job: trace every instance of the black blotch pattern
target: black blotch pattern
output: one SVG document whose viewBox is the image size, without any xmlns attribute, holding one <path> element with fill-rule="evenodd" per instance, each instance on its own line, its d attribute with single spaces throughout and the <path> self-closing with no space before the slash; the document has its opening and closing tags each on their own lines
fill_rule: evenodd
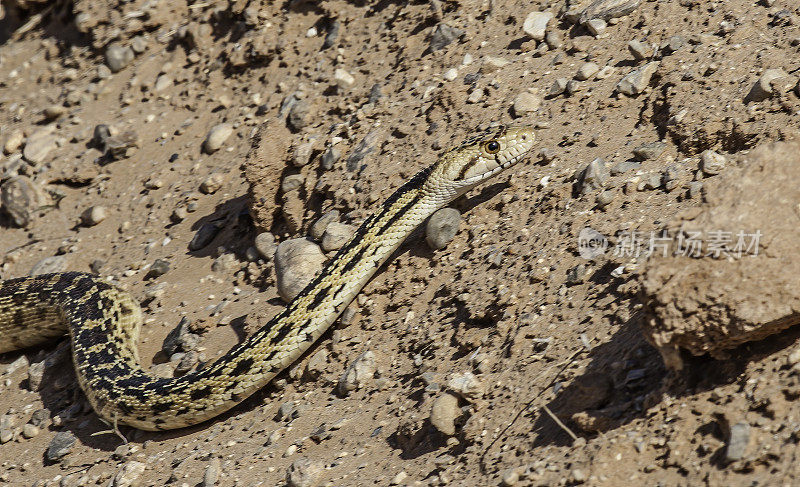
<svg viewBox="0 0 800 487">
<path fill-rule="evenodd" d="M 252 368 L 254 362 L 254 358 L 245 358 L 238 362 L 234 369 L 229 374 L 233 376 L 238 376 L 248 371 Z"/>
<path fill-rule="evenodd" d="M 210 386 L 205 386 L 205 387 L 197 389 L 191 392 L 190 397 L 193 400 L 198 400 L 203 399 L 209 396 L 212 392 Z"/>
<path fill-rule="evenodd" d="M 172 401 L 167 401 L 163 402 L 157 403 L 152 406 L 152 410 L 157 413 L 161 413 L 165 412 L 169 410 L 174 406 L 174 402 Z"/>
</svg>

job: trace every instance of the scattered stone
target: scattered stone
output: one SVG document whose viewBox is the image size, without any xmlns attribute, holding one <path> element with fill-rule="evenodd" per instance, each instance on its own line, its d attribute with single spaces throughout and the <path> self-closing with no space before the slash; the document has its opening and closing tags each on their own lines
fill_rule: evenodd
<svg viewBox="0 0 800 487">
<path fill-rule="evenodd" d="M 546 33 L 545 38 L 545 42 L 550 49 L 558 49 L 562 47 L 563 43 L 562 39 L 559 33 L 555 30 L 551 30 Z"/>
<path fill-rule="evenodd" d="M 601 158 L 596 158 L 587 165 L 580 174 L 578 181 L 578 185 L 580 194 L 584 195 L 604 188 L 610 175 L 608 169 L 606 168 L 605 161 Z"/>
<path fill-rule="evenodd" d="M 15 176 L 4 182 L 0 187 L 0 208 L 8 214 L 15 225 L 19 227 L 26 227 L 31 224 L 35 217 L 37 211 L 45 204 L 46 198 L 45 194 L 39 185 L 26 176 Z"/>
<path fill-rule="evenodd" d="M 513 115 L 516 117 L 521 117 L 537 111 L 540 107 L 543 100 L 537 89 L 518 94 L 515 98 L 512 105 Z"/>
<path fill-rule="evenodd" d="M 481 66 L 481 73 L 486 74 L 492 73 L 497 71 L 505 67 L 512 62 L 500 57 L 490 56 L 486 56 L 483 58 L 483 62 Z"/>
<path fill-rule="evenodd" d="M 585 62 L 579 69 L 575 76 L 575 79 L 581 81 L 589 80 L 591 78 L 600 70 L 599 66 L 595 63 L 591 62 Z"/>
<path fill-rule="evenodd" d="M 377 130 L 373 130 L 368 133 L 356 146 L 348 157 L 346 164 L 347 171 L 351 172 L 355 171 L 360 167 L 361 163 L 366 156 L 374 151 L 375 147 L 378 143 L 382 133 Z"/>
<path fill-rule="evenodd" d="M 305 179 L 302 174 L 291 174 L 284 177 L 281 183 L 281 191 L 284 195 L 291 192 L 299 189 L 304 185 Z"/>
<path fill-rule="evenodd" d="M 506 470 L 503 474 L 502 479 L 502 485 L 508 487 L 517 485 L 520 479 L 520 474 L 518 468 L 511 468 Z"/>
<path fill-rule="evenodd" d="M 206 177 L 200 185 L 199 189 L 201 193 L 208 194 L 212 194 L 219 190 L 222 186 L 225 180 L 223 173 L 215 172 Z"/>
<path fill-rule="evenodd" d="M 603 208 L 609 205 L 614 199 L 617 193 L 613 190 L 604 190 L 599 193 L 596 198 L 596 202 L 599 207 Z"/>
<path fill-rule="evenodd" d="M 629 51 L 637 61 L 645 60 L 652 56 L 652 52 L 650 46 L 647 44 L 635 39 L 628 42 L 627 47 Z"/>
<path fill-rule="evenodd" d="M 8 136 L 5 141 L 4 146 L 4 151 L 6 154 L 10 154 L 18 150 L 22 145 L 25 141 L 25 137 L 23 131 L 19 129 L 14 129 Z"/>
<path fill-rule="evenodd" d="M 174 83 L 172 77 L 166 74 L 162 74 L 157 77 L 155 82 L 153 90 L 157 93 L 164 91 L 171 87 Z"/>
<path fill-rule="evenodd" d="M 135 56 L 133 50 L 129 47 L 121 45 L 117 43 L 112 43 L 107 48 L 105 52 L 105 59 L 107 67 L 114 73 L 119 72 L 132 62 Z"/>
<path fill-rule="evenodd" d="M 471 372 L 465 372 L 461 374 L 456 374 L 448 381 L 447 386 L 450 391 L 454 392 L 469 402 L 479 398 L 483 395 L 484 391 L 483 385 L 479 379 Z"/>
<path fill-rule="evenodd" d="M 28 137 L 23 151 L 23 155 L 26 160 L 33 164 L 40 164 L 45 162 L 50 151 L 56 147 L 56 139 L 53 134 L 53 129 L 51 125 L 35 132 Z"/>
<path fill-rule="evenodd" d="M 407 479 L 408 475 L 405 471 L 400 471 L 393 477 L 390 483 L 390 485 L 402 485 L 405 481 Z"/>
<path fill-rule="evenodd" d="M 648 86 L 652 76 L 656 71 L 659 65 L 659 62 L 655 61 L 646 64 L 639 69 L 635 70 L 623 77 L 616 87 L 617 91 L 628 96 L 635 96 L 643 92 Z"/>
<path fill-rule="evenodd" d="M 582 25 L 592 19 L 601 19 L 607 21 L 613 18 L 621 17 L 627 15 L 636 9 L 642 0 L 595 0 L 580 15 L 579 21 Z"/>
<path fill-rule="evenodd" d="M 22 436 L 27 439 L 34 438 L 39 434 L 40 430 L 38 427 L 32 424 L 28 423 L 28 424 L 23 425 L 22 432 Z"/>
<path fill-rule="evenodd" d="M 342 395 L 346 395 L 350 392 L 364 385 L 366 381 L 371 380 L 374 376 L 377 369 L 375 355 L 371 350 L 367 350 L 356 358 L 346 369 L 340 378 L 338 384 L 338 390 Z"/>
<path fill-rule="evenodd" d="M 705 174 L 710 176 L 719 174 L 725 168 L 726 162 L 726 157 L 712 150 L 705 150 L 701 155 L 701 163 L 700 168 L 703 172 Z"/>
<path fill-rule="evenodd" d="M 145 275 L 145 279 L 152 279 L 157 278 L 169 272 L 170 268 L 170 262 L 167 260 L 158 258 L 154 261 L 148 270 L 147 274 Z"/>
<path fill-rule="evenodd" d="M 345 70 L 341 68 L 337 68 L 334 73 L 334 80 L 336 84 L 339 88 L 344 90 L 352 87 L 355 83 L 355 79 L 352 74 Z"/>
<path fill-rule="evenodd" d="M 310 228 L 310 235 L 313 240 L 317 241 L 321 240 L 327 227 L 330 223 L 338 221 L 340 214 L 338 210 L 334 209 L 327 212 L 318 219 Z"/>
<path fill-rule="evenodd" d="M 47 409 L 41 408 L 34 411 L 30 418 L 29 423 L 40 428 L 42 428 L 49 419 L 50 417 L 50 413 Z"/>
<path fill-rule="evenodd" d="M 62 431 L 57 433 L 49 445 L 46 454 L 47 459 L 52 462 L 58 461 L 70 453 L 77 440 L 77 439 L 70 431 Z"/>
<path fill-rule="evenodd" d="M 22 355 L 19 357 L 6 367 L 4 374 L 7 375 L 13 374 L 16 371 L 29 366 L 29 361 L 25 355 Z"/>
<path fill-rule="evenodd" d="M 310 140 L 299 145 L 295 148 L 292 159 L 292 162 L 295 167 L 302 167 L 311 162 L 311 158 L 314 152 L 315 140 Z"/>
<path fill-rule="evenodd" d="M 110 483 L 110 487 L 133 487 L 139 484 L 139 479 L 146 469 L 146 464 L 138 461 L 131 461 L 124 464 L 113 477 Z"/>
<path fill-rule="evenodd" d="M 554 97 L 559 95 L 565 92 L 569 81 L 567 78 L 557 78 L 553 83 L 550 88 L 548 92 L 548 97 Z"/>
<path fill-rule="evenodd" d="M 142 36 L 136 36 L 131 39 L 131 43 L 130 47 L 132 51 L 136 54 L 142 54 L 146 51 L 147 47 L 147 43 L 146 39 Z"/>
<path fill-rule="evenodd" d="M 46 257 L 34 264 L 29 273 L 30 276 L 59 272 L 63 272 L 67 267 L 67 258 L 63 255 Z"/>
<path fill-rule="evenodd" d="M 448 81 L 453 81 L 457 79 L 458 77 L 458 70 L 455 68 L 451 68 L 449 69 L 443 73 L 443 78 Z"/>
<path fill-rule="evenodd" d="M 316 485 L 322 473 L 323 469 L 322 465 L 306 457 L 301 457 L 296 460 L 287 468 L 286 481 L 288 487 L 312 487 Z"/>
<path fill-rule="evenodd" d="M 296 131 L 300 131 L 307 126 L 312 114 L 312 108 L 308 101 L 304 99 L 300 99 L 293 104 L 289 110 L 287 117 L 287 123 L 289 127 Z M 344 72 L 343 70 L 337 69 L 337 74 L 340 71 Z M 336 83 L 339 83 L 338 78 Z"/>
<path fill-rule="evenodd" d="M 348 242 L 355 232 L 357 228 L 355 226 L 333 221 L 328 224 L 322 236 L 321 245 L 324 251 L 328 251 L 337 250 L 343 247 Z"/>
<path fill-rule="evenodd" d="M 638 170 L 641 166 L 641 162 L 633 160 L 627 160 L 618 163 L 613 167 L 611 168 L 610 172 L 612 176 L 620 175 L 633 170 Z"/>
<path fill-rule="evenodd" d="M 661 156 L 666 148 L 666 143 L 658 141 L 645 143 L 635 148 L 633 151 L 634 156 L 640 161 L 653 160 Z"/>
<path fill-rule="evenodd" d="M 107 209 L 103 206 L 98 205 L 87 208 L 81 215 L 81 221 L 83 225 L 88 226 L 94 226 L 100 223 L 106 219 L 108 215 Z"/>
<path fill-rule="evenodd" d="M 105 154 L 109 159 L 116 160 L 127 158 L 132 156 L 136 149 L 141 148 L 141 140 L 136 131 L 129 130 L 120 134 L 111 136 L 105 139 Z"/>
<path fill-rule="evenodd" d="M 233 125 L 226 123 L 222 123 L 214 126 L 210 129 L 203 144 L 203 149 L 210 154 L 222 148 L 224 144 L 233 132 Z"/>
<path fill-rule="evenodd" d="M 595 18 L 589 20 L 584 24 L 589 32 L 596 37 L 602 35 L 605 31 L 607 27 L 607 23 L 604 19 Z"/>
<path fill-rule="evenodd" d="M 445 47 L 463 35 L 464 31 L 460 29 L 452 27 L 444 23 L 439 23 L 434 29 L 432 33 L 429 46 L 429 50 L 432 52 L 436 51 Z"/>
<path fill-rule="evenodd" d="M 191 251 L 196 251 L 202 249 L 212 242 L 219 233 L 222 227 L 215 223 L 204 223 L 197 231 L 188 245 L 188 249 Z"/>
<path fill-rule="evenodd" d="M 764 101 L 772 96 L 775 90 L 774 89 L 773 82 L 779 79 L 788 77 L 789 75 L 782 69 L 779 68 L 775 69 L 767 69 L 756 82 L 745 99 L 746 103 L 751 101 L 756 102 Z"/>
<path fill-rule="evenodd" d="M 666 191 L 670 192 L 676 189 L 682 185 L 681 181 L 685 172 L 683 170 L 678 164 L 671 164 L 666 167 L 662 173 L 661 181 Z"/>
<path fill-rule="evenodd" d="M 201 341 L 201 336 L 190 332 L 191 322 L 188 318 L 183 317 L 177 326 L 169 332 L 162 343 L 161 349 L 168 358 L 179 352 L 188 352 L 196 350 Z"/>
<path fill-rule="evenodd" d="M 67 110 L 63 105 L 54 104 L 47 107 L 43 110 L 43 115 L 46 121 L 51 121 L 56 120 L 65 114 Z"/>
<path fill-rule="evenodd" d="M 728 443 L 727 447 L 725 451 L 726 459 L 730 462 L 736 461 L 742 459 L 745 454 L 750 441 L 751 432 L 751 428 L 749 424 L 745 422 L 737 422 L 737 423 L 730 425 Z"/>
<path fill-rule="evenodd" d="M 28 386 L 31 391 L 35 392 L 39 391 L 42 382 L 45 369 L 45 361 L 43 360 L 31 364 L 28 370 Z"/>
<path fill-rule="evenodd" d="M 689 183 L 688 194 L 687 192 L 688 197 L 694 199 L 698 198 L 701 194 L 703 186 L 703 183 L 700 181 L 693 181 Z"/>
<path fill-rule="evenodd" d="M 440 432 L 448 436 L 453 436 L 456 431 L 455 422 L 457 418 L 461 416 L 462 412 L 458 404 L 458 399 L 455 395 L 448 393 L 443 393 L 434 400 L 431 407 L 430 420 L 431 424 Z"/>
<path fill-rule="evenodd" d="M 278 245 L 275 254 L 275 265 L 278 293 L 285 302 L 289 302 L 309 284 L 316 273 L 320 271 L 326 259 L 319 246 L 305 238 L 285 240 Z"/>
<path fill-rule="evenodd" d="M 223 274 L 232 274 L 239 268 L 239 261 L 234 253 L 224 253 L 216 258 L 212 264 L 211 268 L 213 272 Z"/>
<path fill-rule="evenodd" d="M 432 249 L 437 250 L 444 248 L 454 237 L 458 231 L 459 226 L 461 219 L 461 214 L 457 209 L 451 208 L 442 208 L 434 213 L 427 222 L 426 227 L 426 241 Z"/>
<path fill-rule="evenodd" d="M 332 169 L 334 164 L 342 157 L 337 147 L 331 146 L 324 152 L 321 158 L 321 166 L 324 170 L 328 170 Z"/>
<path fill-rule="evenodd" d="M 676 52 L 685 45 L 685 41 L 683 37 L 678 35 L 669 37 L 666 42 L 662 45 L 660 50 L 663 55 L 670 55 Z"/>
<path fill-rule="evenodd" d="M 203 479 L 201 485 L 203 487 L 212 487 L 216 485 L 219 479 L 221 468 L 221 462 L 219 457 L 213 457 L 210 461 L 206 467 L 204 473 Z"/>
<path fill-rule="evenodd" d="M 15 435 L 15 429 L 16 421 L 13 415 L 5 414 L 0 417 L 0 444 L 7 443 L 13 439 Z"/>
<path fill-rule="evenodd" d="M 254 243 L 259 254 L 267 261 L 272 261 L 278 246 L 275 241 L 274 235 L 269 232 L 262 232 L 256 236 Z"/>
<path fill-rule="evenodd" d="M 538 41 L 542 41 L 545 37 L 547 26 L 554 16 L 551 12 L 530 12 L 524 21 L 523 26 L 523 31 L 534 40 Z"/>
</svg>

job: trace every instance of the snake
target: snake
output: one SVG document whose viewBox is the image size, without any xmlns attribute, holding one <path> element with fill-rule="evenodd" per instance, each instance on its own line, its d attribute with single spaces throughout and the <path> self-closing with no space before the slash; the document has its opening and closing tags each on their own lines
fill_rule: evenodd
<svg viewBox="0 0 800 487">
<path fill-rule="evenodd" d="M 63 272 L 7 279 L 0 282 L 0 353 L 36 346 L 68 333 L 70 341 L 72 360 L 79 386 L 100 419 L 115 427 L 120 424 L 151 431 L 181 428 L 201 423 L 224 413 L 263 387 L 300 357 L 318 340 L 405 239 L 435 212 L 476 186 L 522 160 L 534 145 L 535 133 L 532 127 L 498 125 L 469 136 L 459 145 L 445 152 L 432 164 L 409 179 L 360 225 L 351 238 L 323 267 L 302 291 L 268 322 L 210 364 L 176 377 L 161 377 L 143 368 L 139 361 L 137 345 L 143 314 L 136 299 L 93 273 Z"/>
</svg>

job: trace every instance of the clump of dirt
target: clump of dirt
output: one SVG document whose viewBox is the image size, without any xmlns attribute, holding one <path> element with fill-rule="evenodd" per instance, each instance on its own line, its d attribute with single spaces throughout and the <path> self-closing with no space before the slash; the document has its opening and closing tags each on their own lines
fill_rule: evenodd
<svg viewBox="0 0 800 487">
<path fill-rule="evenodd" d="M 800 285 L 800 270 L 792 254 L 797 234 L 796 225 L 800 195 L 796 182 L 799 175 L 798 154 L 800 143 L 779 143 L 762 147 L 738 161 L 740 167 L 732 168 L 705 188 L 703 206 L 686 211 L 668 224 L 669 233 L 682 235 L 683 248 L 674 248 L 649 260 L 641 275 L 642 295 L 649 317 L 645 322 L 645 334 L 661 351 L 668 365 L 680 368 L 678 349 L 685 349 L 697 355 L 708 353 L 725 356 L 724 350 L 734 348 L 744 342 L 755 341 L 775 334 L 799 322 L 800 298 L 795 291 Z M 691 249 L 693 241 L 710 237 L 704 248 Z"/>
</svg>

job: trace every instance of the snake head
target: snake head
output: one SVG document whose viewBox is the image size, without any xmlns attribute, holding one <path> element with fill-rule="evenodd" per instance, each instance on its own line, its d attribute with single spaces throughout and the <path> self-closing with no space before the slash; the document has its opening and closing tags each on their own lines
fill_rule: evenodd
<svg viewBox="0 0 800 487">
<path fill-rule="evenodd" d="M 535 137 L 533 126 L 510 126 L 500 125 L 489 129 L 466 140 L 459 146 L 447 152 L 433 168 L 426 184 L 432 192 L 441 191 L 444 186 L 454 192 L 453 197 L 462 194 L 477 185 L 520 161 L 533 148 Z"/>
</svg>

